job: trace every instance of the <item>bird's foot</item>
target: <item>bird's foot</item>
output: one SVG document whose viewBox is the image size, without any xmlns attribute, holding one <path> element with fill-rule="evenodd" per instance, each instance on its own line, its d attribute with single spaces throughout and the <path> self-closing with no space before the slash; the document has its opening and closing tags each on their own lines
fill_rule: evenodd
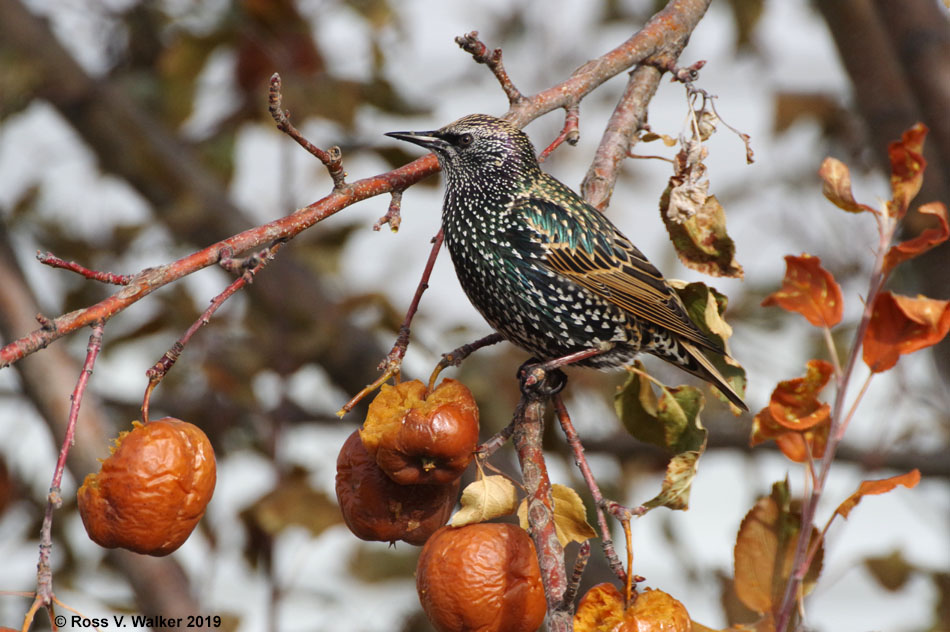
<svg viewBox="0 0 950 632">
<path fill-rule="evenodd" d="M 518 371 L 518 377 L 522 394 L 529 399 L 547 399 L 557 394 L 567 385 L 567 375 L 557 367 L 549 367 L 547 363 L 542 363 L 533 358 L 523 364 Z"/>
</svg>

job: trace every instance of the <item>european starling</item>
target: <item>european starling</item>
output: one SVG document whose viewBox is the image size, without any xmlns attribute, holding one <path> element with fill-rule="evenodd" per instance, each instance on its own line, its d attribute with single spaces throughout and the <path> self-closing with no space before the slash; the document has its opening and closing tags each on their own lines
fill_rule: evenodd
<svg viewBox="0 0 950 632">
<path fill-rule="evenodd" d="M 593 354 L 574 364 L 599 368 L 627 366 L 640 351 L 655 355 L 711 383 L 733 403 L 746 411 L 748 407 L 700 349 L 723 355 L 726 351 L 694 325 L 678 295 L 645 256 L 603 215 L 564 184 L 541 170 L 532 143 L 522 131 L 500 118 L 474 113 L 434 131 L 388 133 L 391 137 L 417 144 L 435 153 L 446 179 L 442 224 L 444 239 L 463 289 L 474 306 L 499 334 L 546 362 L 588 350 Z"/>
</svg>

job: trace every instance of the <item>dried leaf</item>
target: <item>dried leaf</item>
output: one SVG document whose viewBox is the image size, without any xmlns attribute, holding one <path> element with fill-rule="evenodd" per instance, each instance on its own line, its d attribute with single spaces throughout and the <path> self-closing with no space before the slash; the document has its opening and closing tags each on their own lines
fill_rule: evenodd
<svg viewBox="0 0 950 632">
<path fill-rule="evenodd" d="M 907 354 L 937 344 L 950 332 L 950 301 L 935 300 L 920 296 L 915 298 L 894 294 L 890 292 L 881 292 L 875 299 L 869 324 L 863 342 L 863 359 L 873 372 L 883 372 L 895 366 L 900 355 Z"/>
<path fill-rule="evenodd" d="M 665 445 L 665 440 L 661 425 L 657 421 L 657 398 L 648 380 L 641 377 L 639 373 L 631 371 L 628 376 L 627 380 L 614 396 L 614 404 L 617 414 L 624 426 L 631 435 L 640 440 L 654 445 L 661 446 Z M 646 371 L 641 361 L 635 360 L 633 367 L 639 371 Z"/>
<path fill-rule="evenodd" d="M 778 305 L 784 309 L 800 313 L 813 325 L 819 327 L 832 327 L 840 322 L 843 311 L 843 301 L 841 289 L 830 273 L 822 267 L 819 258 L 804 253 L 799 257 L 789 255 L 785 257 L 786 271 L 781 289 L 771 294 L 762 302 L 762 306 Z"/>
<path fill-rule="evenodd" d="M 597 537 L 597 533 L 587 521 L 587 511 L 582 499 L 574 489 L 560 484 L 552 484 L 551 491 L 554 508 L 554 520 L 556 535 L 562 547 L 572 542 L 582 543 L 591 538 Z M 524 498 L 518 508 L 517 514 L 522 528 L 529 530 L 528 515 L 528 499 Z"/>
<path fill-rule="evenodd" d="M 735 590 L 742 603 L 752 610 L 761 613 L 772 613 L 781 603 L 786 583 L 793 571 L 792 566 L 796 544 L 800 531 L 800 513 L 793 510 L 786 481 L 774 485 L 770 496 L 759 499 L 741 523 L 734 550 Z M 824 548 L 820 546 L 805 576 L 803 590 L 805 594 L 811 591 L 820 573 Z M 811 526 L 812 544 L 821 537 L 819 531 Z"/>
<path fill-rule="evenodd" d="M 678 141 L 674 138 L 665 134 L 658 134 L 654 132 L 646 132 L 640 136 L 639 140 L 642 142 L 652 142 L 660 139 L 667 147 L 672 147 L 676 145 Z"/>
<path fill-rule="evenodd" d="M 913 488 L 920 482 L 920 473 L 917 468 L 907 473 L 885 479 L 864 481 L 860 485 L 858 490 L 836 508 L 836 514 L 846 518 L 865 495 L 877 495 L 889 492 L 899 485 L 909 488 Z"/>
<path fill-rule="evenodd" d="M 869 206 L 856 202 L 852 194 L 850 174 L 848 167 L 838 159 L 828 157 L 824 160 L 819 170 L 819 175 L 823 182 L 822 191 L 826 198 L 841 209 L 852 213 L 867 212 L 876 213 L 877 211 Z"/>
<path fill-rule="evenodd" d="M 506 477 L 494 474 L 468 484 L 463 491 L 460 500 L 461 509 L 455 513 L 450 521 L 451 526 L 458 527 L 474 523 L 483 522 L 504 515 L 512 514 L 518 505 L 517 491 L 513 483 Z"/>
<path fill-rule="evenodd" d="M 946 241 L 950 235 L 950 227 L 948 227 L 948 218 L 946 206 L 939 202 L 932 202 L 919 207 L 918 211 L 923 214 L 934 215 L 938 222 L 938 227 L 925 229 L 921 234 L 916 237 L 891 247 L 885 256 L 884 267 L 885 274 L 902 262 L 915 257 Z"/>
<path fill-rule="evenodd" d="M 676 455 L 669 461 L 661 488 L 661 492 L 652 499 L 643 503 L 643 507 L 653 508 L 664 506 L 673 510 L 688 510 L 689 498 L 692 482 L 696 474 L 698 461 L 702 451 L 688 451 Z"/>
<path fill-rule="evenodd" d="M 680 260 L 689 268 L 714 276 L 743 278 L 743 269 L 735 259 L 735 244 L 726 231 L 725 212 L 715 196 L 707 195 L 708 182 L 703 181 L 705 188 L 686 183 L 668 187 L 661 199 L 661 214 Z"/>
<path fill-rule="evenodd" d="M 729 5 L 732 10 L 737 49 L 754 46 L 754 38 L 755 30 L 764 12 L 764 0 L 730 0 Z"/>
<path fill-rule="evenodd" d="M 889 144 L 888 151 L 891 167 L 891 174 L 890 179 L 892 191 L 892 200 L 887 204 L 888 214 L 899 219 L 905 215 L 910 203 L 920 190 L 923 178 L 923 174 L 927 164 L 922 155 L 924 141 L 929 130 L 923 123 L 918 123 L 904 132 L 900 141 L 895 141 Z"/>
<path fill-rule="evenodd" d="M 270 491 L 242 512 L 242 517 L 248 526 L 269 536 L 274 536 L 289 526 L 294 525 L 305 527 L 314 537 L 330 526 L 339 523 L 342 519 L 337 503 L 321 491 L 315 490 L 310 484 L 306 472 L 295 470 L 288 474 Z"/>
<path fill-rule="evenodd" d="M 779 90 L 774 96 L 773 131 L 778 133 L 787 131 L 795 124 L 801 121 L 818 124 L 822 130 L 825 137 L 840 137 L 843 133 L 844 121 L 847 116 L 847 112 L 842 106 L 837 94 L 823 92 L 800 92 Z"/>
</svg>

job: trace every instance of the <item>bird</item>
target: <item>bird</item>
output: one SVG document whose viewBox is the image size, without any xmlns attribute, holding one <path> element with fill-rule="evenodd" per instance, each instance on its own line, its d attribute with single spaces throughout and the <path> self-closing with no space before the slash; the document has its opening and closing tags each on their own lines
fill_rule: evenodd
<svg viewBox="0 0 950 632">
<path fill-rule="evenodd" d="M 441 221 L 445 244 L 464 293 L 490 326 L 505 339 L 531 353 L 539 362 L 578 357 L 574 365 L 608 370 L 628 366 L 641 351 L 656 356 L 714 385 L 731 403 L 748 412 L 748 406 L 703 352 L 728 355 L 722 345 L 705 334 L 690 318 L 683 302 L 661 273 L 609 219 L 563 183 L 542 170 L 529 136 L 508 121 L 486 114 L 470 114 L 435 130 L 390 132 L 385 135 L 417 145 L 434 153 L 444 175 L 445 189 Z"/>
</svg>

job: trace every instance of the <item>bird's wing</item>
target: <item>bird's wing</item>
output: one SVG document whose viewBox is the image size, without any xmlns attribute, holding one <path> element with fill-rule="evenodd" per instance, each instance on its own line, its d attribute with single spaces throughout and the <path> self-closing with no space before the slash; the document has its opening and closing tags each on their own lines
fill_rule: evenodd
<svg viewBox="0 0 950 632">
<path fill-rule="evenodd" d="M 533 230 L 546 254 L 539 263 L 640 319 L 663 327 L 704 348 L 724 354 L 724 349 L 701 331 L 689 317 L 681 300 L 662 275 L 632 243 L 602 214 L 568 190 L 557 203 L 536 197 L 523 198 L 516 203 L 516 209 Z M 563 208 L 564 203 L 573 204 L 570 212 Z"/>
</svg>

